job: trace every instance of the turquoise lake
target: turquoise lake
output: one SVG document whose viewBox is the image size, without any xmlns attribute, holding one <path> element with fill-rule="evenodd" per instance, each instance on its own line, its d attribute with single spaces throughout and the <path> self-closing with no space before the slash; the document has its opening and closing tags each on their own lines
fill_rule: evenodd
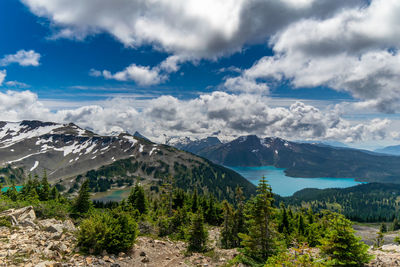
<svg viewBox="0 0 400 267">
<path fill-rule="evenodd" d="M 363 182 L 358 182 L 351 178 L 294 178 L 286 176 L 283 169 L 278 168 L 271 166 L 266 166 L 262 167 L 227 167 L 237 172 L 254 184 L 257 185 L 261 177 L 265 176 L 271 186 L 273 192 L 282 196 L 290 196 L 297 191 L 306 188 L 317 188 L 321 189 L 328 188 L 344 188 L 354 186 L 362 183 Z M 93 201 L 94 200 L 106 202 L 111 201 L 118 201 L 128 197 L 131 188 L 123 188 L 121 189 L 115 189 L 105 192 L 97 193 L 92 196 Z"/>
<path fill-rule="evenodd" d="M 271 186 L 273 192 L 282 196 L 290 196 L 297 191 L 306 188 L 316 188 L 320 189 L 331 188 L 344 188 L 349 187 L 360 184 L 363 182 L 358 182 L 351 178 L 294 178 L 286 176 L 283 169 L 278 168 L 271 166 L 265 166 L 263 167 L 227 167 L 237 172 L 254 184 L 257 185 L 261 177 L 265 176 Z"/>
</svg>

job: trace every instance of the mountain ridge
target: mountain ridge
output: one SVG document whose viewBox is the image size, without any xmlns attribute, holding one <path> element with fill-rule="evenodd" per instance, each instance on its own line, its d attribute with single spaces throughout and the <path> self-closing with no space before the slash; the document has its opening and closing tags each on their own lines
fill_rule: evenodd
<svg viewBox="0 0 400 267">
<path fill-rule="evenodd" d="M 249 135 L 240 137 L 230 142 L 206 147 L 197 151 L 190 151 L 190 144 L 186 144 L 183 149 L 188 149 L 188 151 L 209 159 L 215 163 L 227 166 L 274 166 L 280 168 L 285 168 L 285 174 L 294 177 L 321 177 L 354 178 L 359 181 L 372 182 L 400 183 L 400 157 L 388 155 L 384 155 L 369 151 L 360 150 L 352 148 L 336 147 L 326 145 L 294 142 L 275 137 L 260 138 L 254 135 Z"/>
<path fill-rule="evenodd" d="M 28 173 L 41 174 L 46 171 L 49 181 L 54 183 L 58 183 L 67 188 L 79 188 L 77 176 L 89 178 L 93 189 L 103 191 L 109 189 L 112 184 L 131 183 L 140 178 L 150 183 L 156 184 L 169 175 L 175 176 L 175 182 L 178 187 L 190 190 L 195 188 L 199 191 L 213 193 L 218 197 L 232 199 L 236 186 L 242 186 L 247 197 L 255 193 L 255 186 L 238 174 L 231 170 L 213 163 L 196 155 L 165 145 L 153 143 L 140 137 L 135 137 L 126 133 L 122 133 L 117 136 L 102 136 L 87 130 L 82 129 L 74 124 L 61 124 L 49 122 L 31 121 L 24 121 L 20 122 L 0 122 L 0 165 L 5 170 L 3 180 L 10 182 L 18 182 L 24 179 Z M 11 180 L 11 170 L 24 170 L 23 174 L 20 173 L 19 181 L 15 174 Z"/>
</svg>

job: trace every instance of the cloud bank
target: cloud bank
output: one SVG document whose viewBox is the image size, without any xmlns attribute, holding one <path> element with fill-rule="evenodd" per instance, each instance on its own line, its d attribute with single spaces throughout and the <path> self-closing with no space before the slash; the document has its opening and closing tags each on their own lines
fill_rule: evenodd
<svg viewBox="0 0 400 267">
<path fill-rule="evenodd" d="M 241 135 L 254 134 L 261 136 L 277 136 L 290 139 L 300 139 L 321 140 L 325 139 L 352 142 L 366 140 L 379 140 L 386 137 L 389 132 L 390 120 L 376 119 L 362 123 L 354 123 L 344 119 L 334 110 L 322 111 L 312 106 L 299 102 L 294 103 L 288 108 L 273 108 L 268 106 L 268 98 L 261 98 L 251 94 L 237 95 L 230 94 L 223 92 L 214 92 L 210 94 L 205 94 L 190 100 L 180 100 L 171 96 L 163 96 L 149 100 L 146 109 L 138 110 L 134 108 L 131 99 L 116 98 L 106 101 L 101 105 L 91 105 L 73 109 L 64 109 L 52 112 L 41 103 L 36 94 L 29 91 L 18 92 L 14 91 L 9 91 L 0 94 L 0 120 L 7 120 L 18 121 L 24 119 L 35 119 L 67 123 L 72 122 L 101 134 L 109 134 L 113 132 L 127 131 L 132 133 L 138 131 L 155 141 L 162 142 L 166 136 L 189 136 L 203 138 L 217 131 L 219 137 L 225 140 L 231 139 Z"/>
</svg>

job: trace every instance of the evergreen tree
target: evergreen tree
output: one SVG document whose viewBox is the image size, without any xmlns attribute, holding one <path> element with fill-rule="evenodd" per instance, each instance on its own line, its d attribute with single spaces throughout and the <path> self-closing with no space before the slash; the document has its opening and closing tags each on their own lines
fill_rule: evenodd
<svg viewBox="0 0 400 267">
<path fill-rule="evenodd" d="M 237 186 L 235 192 L 235 200 L 237 208 L 234 215 L 234 230 L 233 228 L 235 240 L 234 247 L 239 247 L 242 240 L 239 236 L 239 233 L 247 233 L 247 230 L 245 225 L 244 204 L 244 199 L 243 192 L 241 187 Z"/>
<path fill-rule="evenodd" d="M 305 231 L 305 226 L 304 219 L 301 213 L 299 215 L 298 222 L 297 226 L 298 232 L 300 235 L 304 235 Z"/>
<path fill-rule="evenodd" d="M 59 193 L 56 187 L 57 186 L 53 186 L 50 192 L 49 198 L 53 200 L 57 200 L 59 196 Z"/>
<path fill-rule="evenodd" d="M 92 205 L 92 203 L 90 199 L 89 186 L 89 180 L 85 180 L 82 184 L 78 194 L 77 198 L 76 198 L 72 208 L 74 212 L 80 213 L 84 213 L 88 212 Z"/>
<path fill-rule="evenodd" d="M 173 202 L 173 178 L 170 174 L 168 177 L 164 179 L 161 190 L 161 202 L 164 206 L 165 210 L 166 209 L 168 217 L 172 217 L 173 215 L 173 208 L 172 210 Z"/>
<path fill-rule="evenodd" d="M 143 187 L 138 184 L 140 183 L 136 183 L 135 187 L 132 189 L 130 194 L 128 198 L 128 202 L 132 205 L 132 207 L 138 210 L 140 214 L 146 214 L 148 211 L 148 204 Z"/>
<path fill-rule="evenodd" d="M 226 249 L 235 247 L 236 240 L 235 231 L 234 226 L 234 213 L 231 205 L 225 200 L 224 200 L 222 204 L 223 212 L 223 217 L 224 219 L 221 230 L 221 244 L 222 248 L 226 248 Z"/>
<path fill-rule="evenodd" d="M 383 232 L 379 231 L 378 233 L 377 231 L 377 235 L 375 239 L 374 246 L 376 248 L 378 248 L 382 246 L 384 242 L 384 236 Z M 396 242 L 396 239 L 395 240 Z"/>
<path fill-rule="evenodd" d="M 386 233 L 387 231 L 387 227 L 385 223 L 382 223 L 380 226 L 380 232 L 382 233 Z"/>
<path fill-rule="evenodd" d="M 191 225 L 189 230 L 188 245 L 188 251 L 195 252 L 201 252 L 205 251 L 208 237 L 208 234 L 204 226 L 204 222 L 201 213 L 196 213 L 198 214 L 194 214 Z"/>
<path fill-rule="evenodd" d="M 240 237 L 243 239 L 242 244 L 244 247 L 244 253 L 247 255 L 260 262 L 265 262 L 269 256 L 275 253 L 277 245 L 275 238 L 276 234 L 273 227 L 272 218 L 275 210 L 273 206 L 273 196 L 271 191 L 271 187 L 268 185 L 264 176 L 258 186 L 258 194 L 248 203 L 247 216 L 248 234 L 240 234 Z"/>
<path fill-rule="evenodd" d="M 341 215 L 337 214 L 331 214 L 330 219 L 329 217 L 330 224 L 326 232 L 325 237 L 321 239 L 321 245 L 320 247 L 322 255 L 327 257 L 327 264 L 336 266 L 340 265 L 349 266 L 363 266 L 363 264 L 368 262 L 372 258 L 368 253 L 368 245 L 364 244 L 360 239 L 354 235 L 355 232 L 350 221 L 346 219 Z"/>
<path fill-rule="evenodd" d="M 15 183 L 13 182 L 12 186 L 7 189 L 6 194 L 12 201 L 17 201 L 18 197 L 18 193 L 15 186 Z"/>
<path fill-rule="evenodd" d="M 196 213 L 198 209 L 199 205 L 199 204 L 197 189 L 195 189 L 193 194 L 192 197 L 192 204 L 191 209 L 193 213 Z"/>
<path fill-rule="evenodd" d="M 49 198 L 50 190 L 50 186 L 47 179 L 47 174 L 45 170 L 44 169 L 44 173 L 40 184 L 40 190 L 39 199 L 42 201 L 47 201 Z"/>
<path fill-rule="evenodd" d="M 282 202 L 281 208 L 281 212 L 280 221 L 278 227 L 278 232 L 283 233 L 289 233 L 290 235 L 289 222 L 288 217 L 285 205 Z"/>
</svg>

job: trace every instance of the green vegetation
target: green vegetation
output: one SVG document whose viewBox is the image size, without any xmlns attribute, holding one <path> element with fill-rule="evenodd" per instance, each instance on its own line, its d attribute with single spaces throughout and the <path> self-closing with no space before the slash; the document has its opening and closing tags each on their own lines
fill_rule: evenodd
<svg viewBox="0 0 400 267">
<path fill-rule="evenodd" d="M 371 259 L 366 250 L 367 246 L 354 236 L 354 231 L 351 227 L 351 222 L 342 215 L 328 210 L 315 212 L 310 208 L 306 209 L 283 205 L 282 200 L 277 208 L 271 189 L 265 178 L 261 179 L 256 195 L 246 200 L 245 195 L 239 186 L 234 190 L 229 200 L 219 201 L 217 197 L 194 187 L 192 191 L 183 189 L 177 186 L 176 178 L 169 175 L 164 178 L 156 185 L 142 185 L 137 181 L 128 198 L 120 202 L 100 203 L 93 204 L 90 200 L 90 180 L 83 178 L 78 195 L 74 198 L 59 193 L 56 186 L 49 185 L 45 173 L 41 179 L 28 177 L 20 192 L 17 191 L 14 185 L 0 195 L 0 210 L 32 205 L 40 218 L 54 217 L 59 219 L 72 218 L 75 224 L 79 225 L 77 233 L 77 243 L 83 253 L 99 254 L 105 251 L 116 254 L 131 249 L 138 235 L 147 235 L 163 237 L 167 236 L 172 239 L 186 241 L 188 245 L 187 253 L 197 252 L 204 253 L 212 253 L 208 245 L 208 232 L 211 226 L 218 226 L 221 233 L 218 245 L 224 248 L 237 248 L 240 252 L 230 263 L 242 263 L 252 266 L 324 266 L 331 265 L 360 266 Z M 320 254 L 311 253 L 311 248 L 319 248 Z M 8 226 L 7 222 L 0 218 L 0 224 Z M 399 222 L 393 221 L 394 228 Z"/>
<path fill-rule="evenodd" d="M 304 189 L 296 192 L 292 197 L 283 197 L 275 196 L 277 204 L 283 203 L 287 206 L 297 209 L 306 208 L 310 208 L 315 212 L 319 212 L 323 210 L 329 210 L 343 214 L 349 219 L 353 221 L 364 222 L 392 222 L 395 218 L 400 219 L 400 204 L 399 200 L 400 190 L 400 185 L 396 184 L 389 184 L 369 183 L 341 189 L 337 188 L 325 189 Z"/>
<path fill-rule="evenodd" d="M 105 250 L 109 253 L 116 253 L 129 250 L 132 247 L 137 235 L 137 224 L 133 217 L 129 213 L 115 209 L 109 212 L 100 212 L 92 213 L 90 217 L 82 221 L 78 233 L 78 244 L 84 252 L 93 253 L 98 254 Z"/>
<path fill-rule="evenodd" d="M 90 170 L 83 176 L 78 176 L 75 185 L 71 188 L 69 193 L 76 191 L 79 187 L 79 180 L 85 178 L 89 180 L 89 187 L 92 192 L 103 192 L 109 190 L 112 186 L 133 185 L 133 181 L 140 180 L 140 176 L 153 178 L 159 181 L 158 186 L 161 186 L 165 177 L 174 176 L 174 186 L 182 189 L 186 191 L 192 191 L 195 189 L 201 194 L 211 194 L 220 200 L 226 199 L 232 203 L 234 200 L 235 190 L 236 186 L 241 186 L 244 196 L 247 198 L 256 193 L 254 185 L 235 172 L 227 168 L 215 164 L 205 159 L 200 159 L 196 157 L 193 159 L 181 159 L 179 157 L 171 163 L 164 162 L 163 160 L 157 160 L 153 162 L 138 161 L 134 158 L 118 160 L 109 165 L 101 167 L 97 170 Z M 174 148 L 167 147 L 169 150 Z"/>
</svg>

